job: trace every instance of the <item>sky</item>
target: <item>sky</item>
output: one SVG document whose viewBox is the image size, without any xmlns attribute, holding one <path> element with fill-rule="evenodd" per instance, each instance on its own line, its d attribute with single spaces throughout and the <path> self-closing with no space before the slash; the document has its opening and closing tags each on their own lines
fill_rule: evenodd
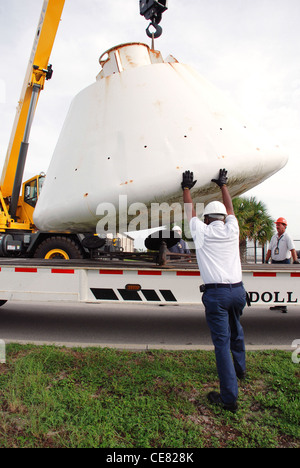
<svg viewBox="0 0 300 468">
<path fill-rule="evenodd" d="M 165 58 L 171 53 L 180 62 L 190 65 L 225 94 L 251 119 L 285 148 L 289 156 L 289 161 L 285 168 L 261 184 L 245 194 L 264 202 L 271 216 L 275 219 L 282 216 L 288 220 L 288 230 L 293 240 L 299 240 L 295 246 L 300 250 L 300 212 L 299 208 L 300 178 L 300 32 L 299 28 L 300 0 L 168 0 L 169 9 L 165 12 L 161 24 L 164 33 L 155 42 L 155 46 Z M 25 178 L 47 170 L 71 101 L 78 92 L 93 83 L 100 70 L 98 59 L 103 52 L 116 45 L 128 42 L 141 42 L 151 45 L 145 31 L 148 23 L 139 13 L 139 0 L 66 0 L 61 22 L 51 56 L 54 73 L 40 97 L 31 134 Z M 44 0 L 0 0 L 0 166 L 2 170 L 18 101 L 42 6 Z"/>
</svg>

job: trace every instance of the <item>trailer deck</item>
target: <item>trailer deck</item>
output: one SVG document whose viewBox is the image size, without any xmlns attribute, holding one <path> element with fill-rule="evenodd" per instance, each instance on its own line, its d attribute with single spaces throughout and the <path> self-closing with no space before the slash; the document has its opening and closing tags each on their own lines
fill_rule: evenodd
<svg viewBox="0 0 300 468">
<path fill-rule="evenodd" d="M 108 258 L 89 260 L 54 260 L 11 258 L 0 258 L 0 301 L 44 301 L 48 302 L 63 301 L 69 301 L 89 303 L 116 303 L 125 302 L 145 304 L 200 304 L 202 295 L 198 287 L 203 283 L 197 266 L 195 257 L 191 254 L 189 261 L 177 259 L 169 261 L 163 266 L 141 258 Z M 300 304 L 300 265 L 270 265 L 246 264 L 242 265 L 244 285 L 249 295 L 252 304 L 274 306 L 294 306 Z"/>
</svg>

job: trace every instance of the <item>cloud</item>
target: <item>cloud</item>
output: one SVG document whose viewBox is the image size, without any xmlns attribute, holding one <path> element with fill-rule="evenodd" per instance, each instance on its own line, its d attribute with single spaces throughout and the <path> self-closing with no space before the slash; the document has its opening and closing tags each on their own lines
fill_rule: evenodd
<svg viewBox="0 0 300 468">
<path fill-rule="evenodd" d="M 4 104 L 6 99 L 6 90 L 5 81 L 2 79 L 0 79 L 0 104 Z"/>
</svg>

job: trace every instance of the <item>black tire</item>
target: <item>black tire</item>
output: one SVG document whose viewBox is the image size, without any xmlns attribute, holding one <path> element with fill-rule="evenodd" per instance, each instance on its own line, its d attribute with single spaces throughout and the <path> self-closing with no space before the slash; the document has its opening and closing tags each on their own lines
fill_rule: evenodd
<svg viewBox="0 0 300 468">
<path fill-rule="evenodd" d="M 70 259 L 80 259 L 84 258 L 84 254 L 79 244 L 70 238 L 62 236 L 54 236 L 48 238 L 41 243 L 37 248 L 34 254 L 34 258 L 55 259 L 63 259 L 67 260 Z"/>
</svg>

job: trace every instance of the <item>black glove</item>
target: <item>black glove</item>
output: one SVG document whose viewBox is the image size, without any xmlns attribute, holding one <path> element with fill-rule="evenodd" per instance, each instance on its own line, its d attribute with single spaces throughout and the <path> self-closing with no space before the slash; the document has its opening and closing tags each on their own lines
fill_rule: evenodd
<svg viewBox="0 0 300 468">
<path fill-rule="evenodd" d="M 227 170 L 223 169 L 220 169 L 219 174 L 219 178 L 217 179 L 212 179 L 212 182 L 216 183 L 220 188 L 224 185 L 226 185 L 228 182 L 227 174 Z"/>
<path fill-rule="evenodd" d="M 182 190 L 183 190 L 186 188 L 190 189 L 193 188 L 197 181 L 194 181 L 193 178 L 193 172 L 187 171 L 186 170 L 183 174 L 183 180 L 181 184 Z"/>
</svg>

